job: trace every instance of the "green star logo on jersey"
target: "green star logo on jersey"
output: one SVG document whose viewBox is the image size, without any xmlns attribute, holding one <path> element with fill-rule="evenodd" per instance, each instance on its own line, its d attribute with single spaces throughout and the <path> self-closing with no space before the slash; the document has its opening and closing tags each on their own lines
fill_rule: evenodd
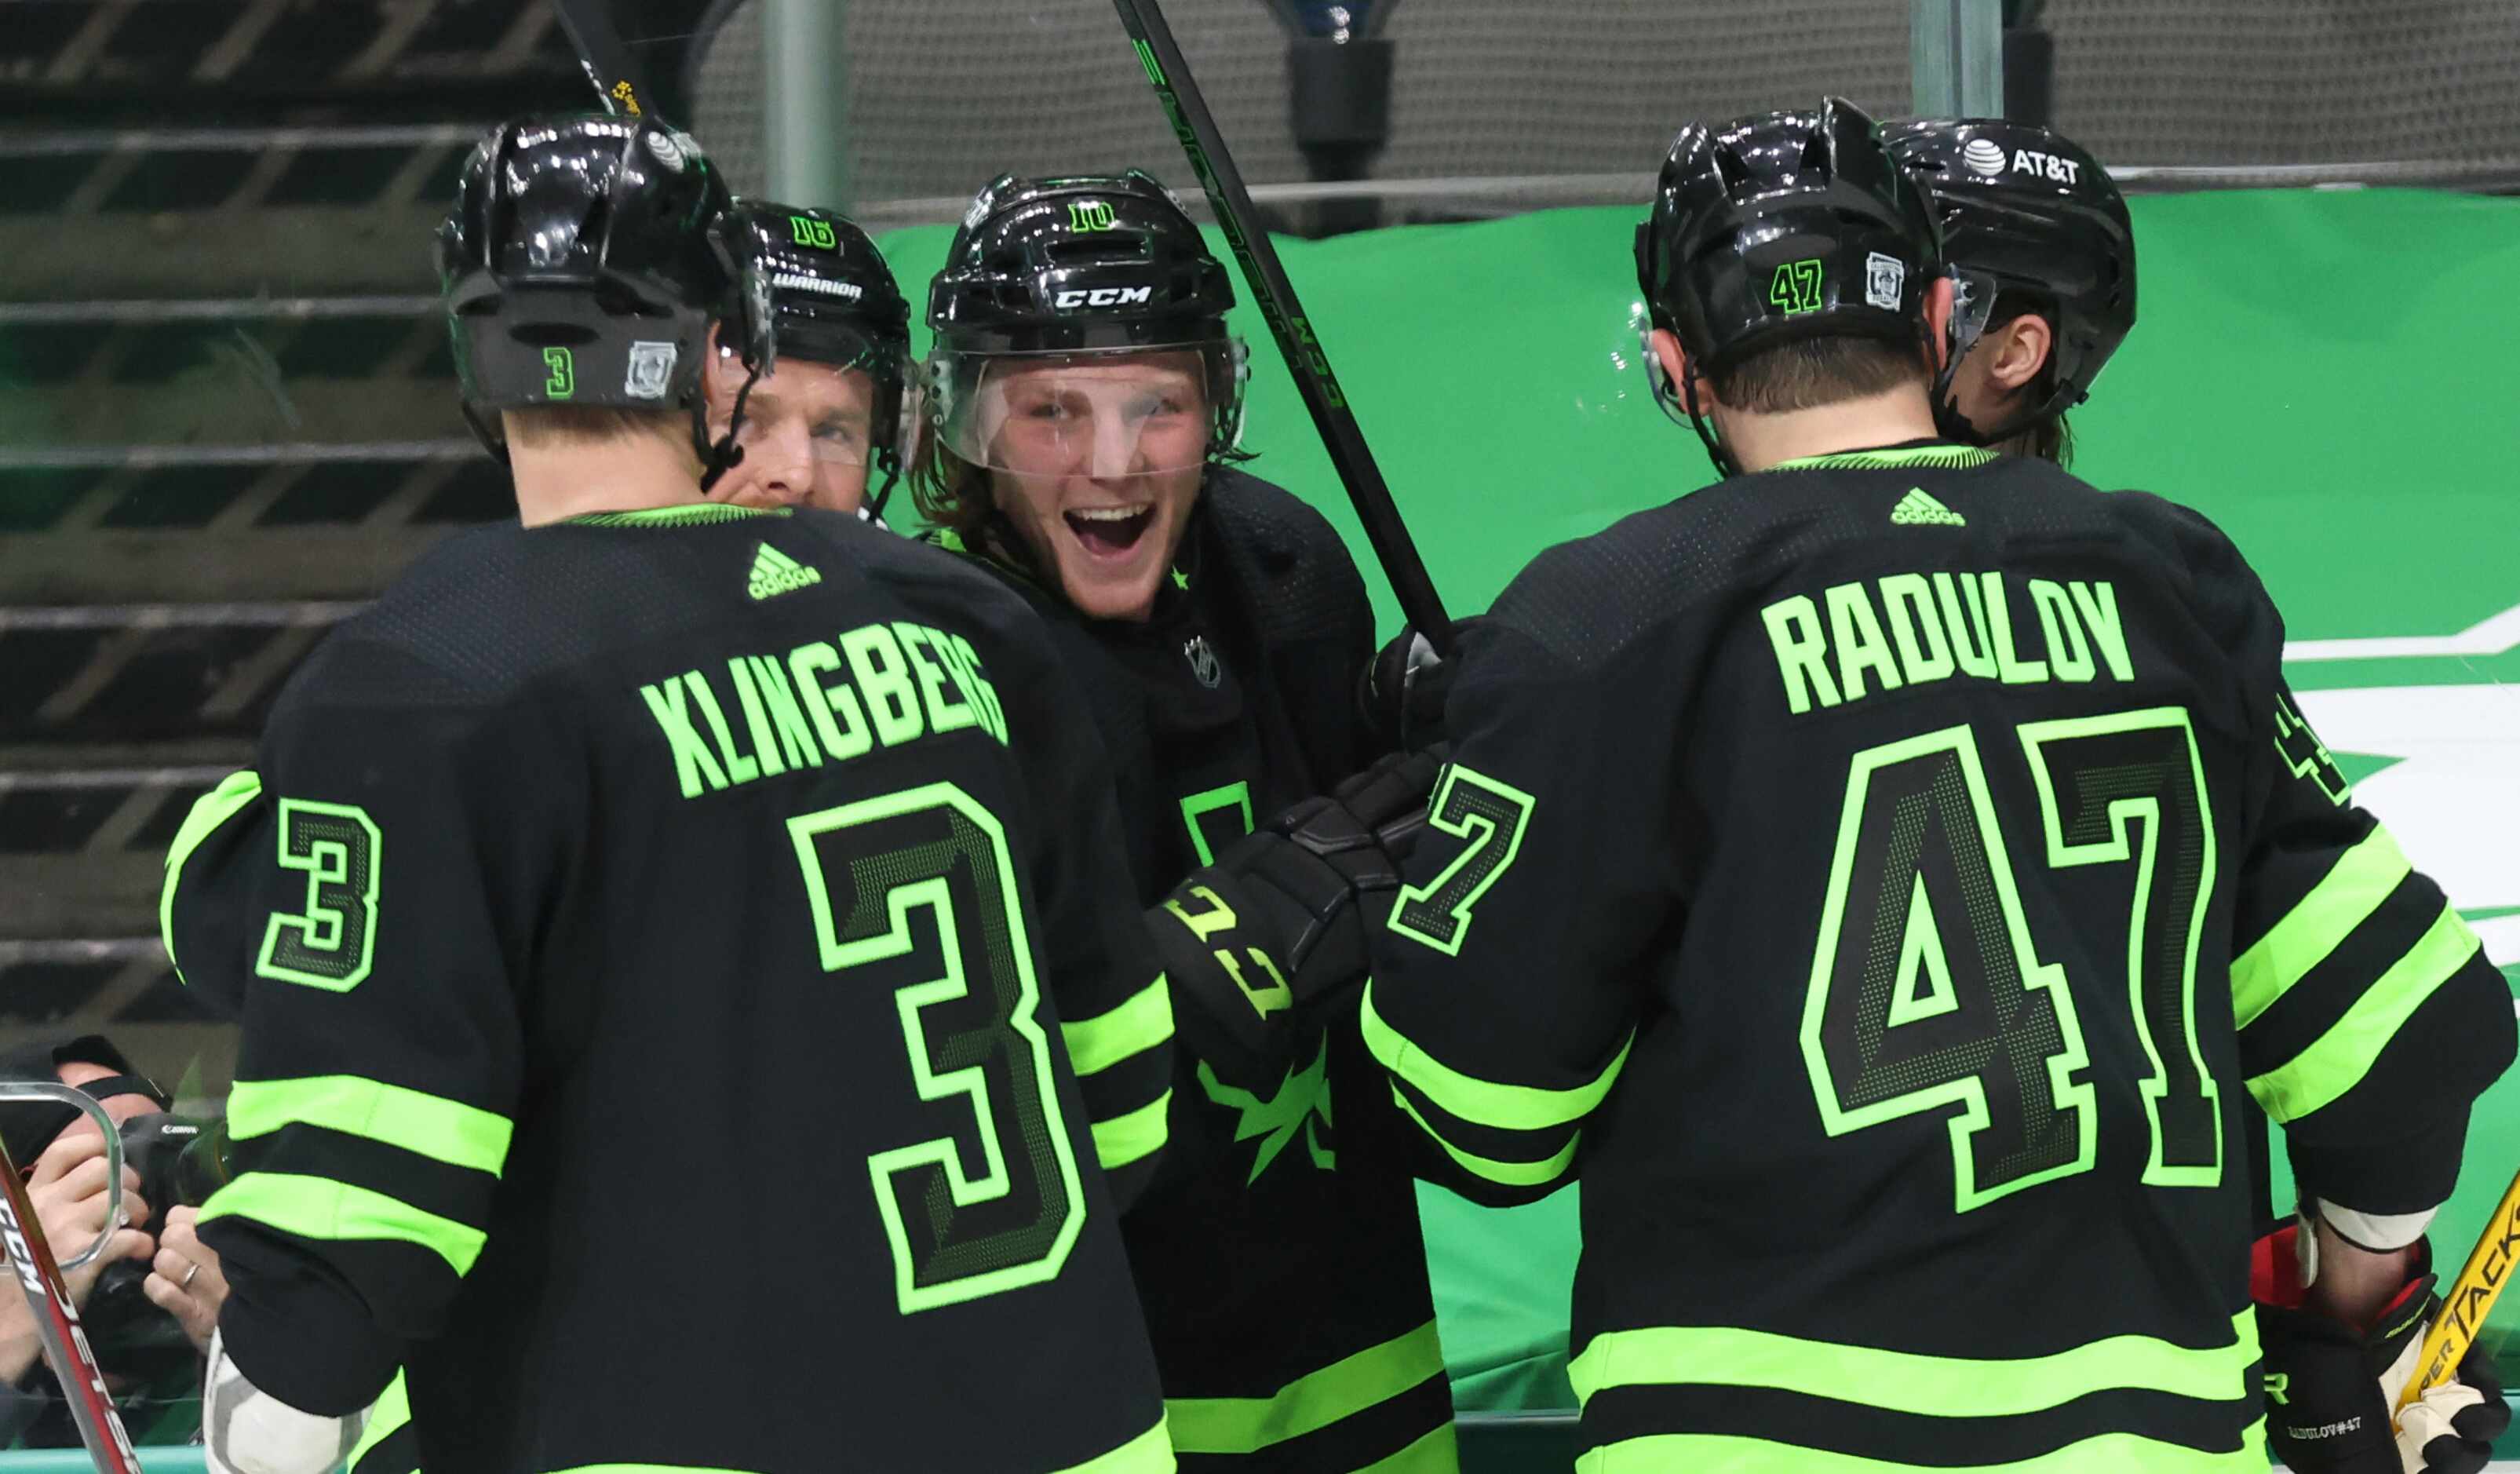
<svg viewBox="0 0 2520 1474">
<path fill-rule="evenodd" d="M 1265 1101 L 1253 1094 L 1223 1085 L 1204 1061 L 1197 1065 L 1197 1079 L 1211 1101 L 1242 1112 L 1234 1137 L 1238 1142 L 1262 1138 L 1246 1185 L 1257 1181 L 1301 1131 L 1314 1167 L 1324 1171 L 1335 1171 L 1335 1152 L 1323 1144 L 1320 1128 L 1333 1125 L 1327 1069 L 1328 1040 L 1312 1063 L 1299 1072 L 1291 1068 L 1276 1094 Z"/>
</svg>

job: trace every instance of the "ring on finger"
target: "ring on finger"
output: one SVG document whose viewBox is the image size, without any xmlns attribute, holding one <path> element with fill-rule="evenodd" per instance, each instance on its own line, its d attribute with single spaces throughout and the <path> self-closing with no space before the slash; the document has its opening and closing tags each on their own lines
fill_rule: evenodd
<svg viewBox="0 0 2520 1474">
<path fill-rule="evenodd" d="M 200 1272 L 202 1265 L 198 1262 L 194 1262 L 188 1269 L 183 1277 L 179 1282 L 179 1288 L 188 1289 Z"/>
</svg>

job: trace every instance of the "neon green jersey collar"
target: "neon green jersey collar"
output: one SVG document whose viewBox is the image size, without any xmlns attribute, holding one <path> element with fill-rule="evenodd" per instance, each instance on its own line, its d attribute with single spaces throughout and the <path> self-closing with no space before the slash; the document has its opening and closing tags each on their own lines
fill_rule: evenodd
<svg viewBox="0 0 2520 1474">
<path fill-rule="evenodd" d="M 1958 469 L 1981 466 L 1998 459 L 1997 451 L 1949 443 L 1918 446 L 1841 452 L 1793 459 L 1766 468 L 1770 471 L 1826 469 L 1889 469 L 1917 467 Z"/>
<path fill-rule="evenodd" d="M 650 526 L 714 523 L 760 516 L 787 516 L 791 514 L 791 508 L 765 509 L 719 504 L 690 504 L 631 511 L 587 514 L 562 519 L 564 524 L 587 526 Z"/>
</svg>

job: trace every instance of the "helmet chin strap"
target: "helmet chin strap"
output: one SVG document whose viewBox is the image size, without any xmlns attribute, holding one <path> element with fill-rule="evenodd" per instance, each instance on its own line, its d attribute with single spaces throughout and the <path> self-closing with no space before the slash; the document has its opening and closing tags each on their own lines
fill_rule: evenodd
<svg viewBox="0 0 2520 1474">
<path fill-rule="evenodd" d="M 1681 387 L 1683 402 L 1689 422 L 1702 443 L 1713 466 L 1720 477 L 1728 479 L 1744 473 L 1741 464 L 1717 433 L 1710 414 L 1701 411 L 1695 391 L 1696 376 L 1691 374 Z"/>
<path fill-rule="evenodd" d="M 1701 412 L 1696 399 L 1693 374 L 1687 384 L 1675 386 L 1654 349 L 1650 327 L 1640 328 L 1642 357 L 1656 403 L 1674 423 L 1685 423 L 1697 434 L 1719 477 L 1728 478 L 1742 473 L 1739 464 L 1712 428 L 1710 418 Z"/>
<path fill-rule="evenodd" d="M 737 391 L 727 431 L 712 443 L 707 432 L 706 395 L 696 396 L 693 409 L 694 442 L 704 468 L 698 487 L 704 498 L 710 494 L 725 472 L 740 465 L 743 457 L 743 448 L 736 442 L 743 422 L 749 394 L 763 372 L 756 362 Z"/>
</svg>

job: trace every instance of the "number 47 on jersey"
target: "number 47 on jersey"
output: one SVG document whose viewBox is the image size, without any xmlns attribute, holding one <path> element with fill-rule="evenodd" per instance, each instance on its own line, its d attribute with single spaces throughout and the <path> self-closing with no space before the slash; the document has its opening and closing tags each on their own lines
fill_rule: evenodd
<svg viewBox="0 0 2520 1474">
<path fill-rule="evenodd" d="M 2044 960 L 2026 916 L 1974 731 L 1961 725 L 1864 750 L 1853 758 L 1802 1019 L 1801 1049 L 1826 1131 L 1836 1137 L 1921 1113 L 1948 1112 L 1957 1212 L 2092 1168 L 2098 1112 L 2084 1029 L 2061 965 Z M 2197 1040 L 2195 984 L 2198 942 L 2214 886 L 2216 858 L 2209 800 L 2193 730 L 2184 709 L 2164 707 L 2019 726 L 2012 731 L 2038 795 L 2048 869 L 2109 868 L 2129 895 L 2121 978 L 2082 979 L 2084 1000 L 2125 1003 L 2147 1068 L 2138 1090 L 2150 1137 L 2144 1184 L 2207 1188 L 2221 1182 L 2223 1146 L 2219 1094 Z"/>
</svg>

